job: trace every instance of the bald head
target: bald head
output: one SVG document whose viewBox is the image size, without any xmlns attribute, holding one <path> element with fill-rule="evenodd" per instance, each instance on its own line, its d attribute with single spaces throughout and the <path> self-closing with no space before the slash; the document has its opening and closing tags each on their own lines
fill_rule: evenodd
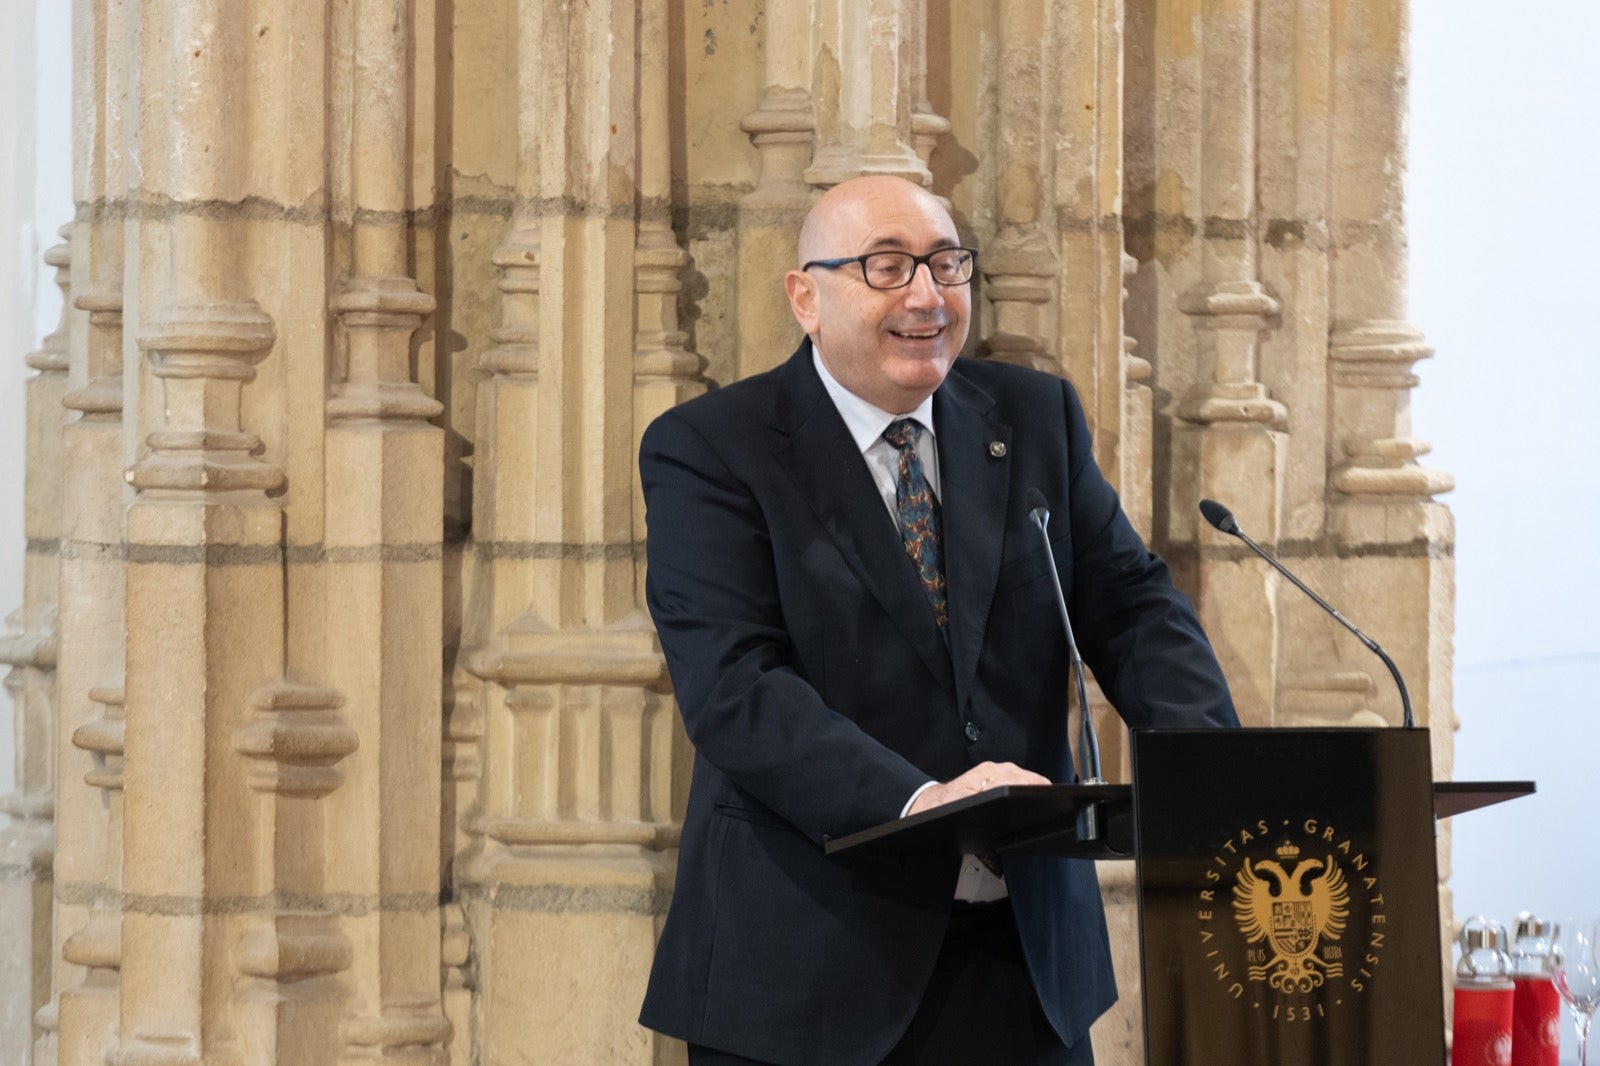
<svg viewBox="0 0 1600 1066">
<path fill-rule="evenodd" d="M 847 180 L 827 190 L 811 208 L 802 225 L 797 248 L 797 267 L 813 260 L 846 254 L 838 250 L 854 234 L 870 228 L 872 219 L 879 214 L 903 212 L 909 209 L 938 214 L 954 234 L 954 224 L 938 199 L 921 186 L 903 178 L 885 175 L 868 175 Z"/>
<path fill-rule="evenodd" d="M 921 186 L 897 177 L 877 175 L 850 179 L 825 192 L 806 217 L 799 237 L 797 267 L 786 274 L 785 285 L 793 313 L 829 374 L 849 391 L 893 415 L 911 412 L 939 387 L 965 342 L 970 316 L 970 287 L 963 281 L 940 284 L 926 258 L 932 253 L 959 247 L 959 235 L 951 218 L 938 199 Z M 877 253 L 897 253 L 923 261 L 913 266 L 909 283 L 893 288 L 873 288 L 859 259 Z M 891 259 L 889 277 L 897 276 Z"/>
</svg>

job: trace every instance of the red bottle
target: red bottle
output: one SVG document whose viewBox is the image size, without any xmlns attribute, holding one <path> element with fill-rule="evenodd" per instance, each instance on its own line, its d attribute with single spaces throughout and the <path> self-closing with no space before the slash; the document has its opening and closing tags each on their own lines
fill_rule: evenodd
<svg viewBox="0 0 1600 1066">
<path fill-rule="evenodd" d="M 1475 916 L 1464 923 L 1458 940 L 1460 955 L 1456 968 L 1451 1066 L 1512 1066 L 1514 987 L 1507 950 L 1509 937 L 1503 925 L 1480 916 Z"/>
<path fill-rule="evenodd" d="M 1561 1027 L 1561 1008 L 1559 995 L 1552 981 L 1552 948 L 1557 932 L 1556 924 L 1539 919 L 1527 912 L 1522 912 L 1516 919 L 1511 957 L 1514 986 L 1511 1066 L 1559 1066 Z"/>
</svg>

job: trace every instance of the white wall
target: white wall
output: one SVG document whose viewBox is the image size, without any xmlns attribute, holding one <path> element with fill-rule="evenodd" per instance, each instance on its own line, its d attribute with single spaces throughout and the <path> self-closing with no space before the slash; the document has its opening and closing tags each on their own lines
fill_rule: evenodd
<svg viewBox="0 0 1600 1066">
<path fill-rule="evenodd" d="M 1415 433 L 1436 446 L 1427 462 L 1456 475 L 1458 489 L 1444 498 L 1455 514 L 1457 538 L 1456 777 L 1463 779 L 1535 779 L 1537 795 L 1454 820 L 1454 887 L 1457 918 L 1480 912 L 1509 923 L 1519 911 L 1600 916 L 1600 850 L 1593 817 L 1600 804 L 1600 642 L 1600 481 L 1600 340 L 1596 340 L 1600 213 L 1594 208 L 1600 160 L 1600 71 L 1591 54 L 1600 33 L 1600 9 L 1587 0 L 1562 0 L 1517 8 L 1485 0 L 1413 0 L 1410 176 L 1411 320 L 1429 336 L 1438 354 L 1422 367 L 1413 407 Z"/>
<path fill-rule="evenodd" d="M 1498 3 L 1414 0 L 1410 186 L 1411 317 L 1438 349 L 1414 397 L 1414 429 L 1436 447 L 1428 462 L 1456 475 L 1458 489 L 1444 498 L 1455 514 L 1457 534 L 1456 706 L 1462 725 L 1456 741 L 1458 778 L 1537 778 L 1539 795 L 1458 822 L 1455 888 L 1459 911 L 1509 919 L 1519 910 L 1600 912 L 1600 856 L 1585 835 L 1587 809 L 1600 801 L 1600 724 L 1592 710 L 1600 691 L 1600 466 L 1600 342 L 1595 336 L 1600 215 L 1594 207 L 1600 158 L 1600 74 L 1591 52 L 1600 30 L 1600 8 L 1573 0 L 1533 18 L 1513 18 Z"/>
</svg>

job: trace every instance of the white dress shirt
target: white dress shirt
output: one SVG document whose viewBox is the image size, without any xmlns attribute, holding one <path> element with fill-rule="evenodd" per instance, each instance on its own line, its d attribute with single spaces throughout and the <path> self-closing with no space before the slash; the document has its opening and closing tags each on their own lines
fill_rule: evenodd
<svg viewBox="0 0 1600 1066">
<path fill-rule="evenodd" d="M 891 517 L 898 524 L 898 509 L 895 489 L 899 474 L 899 452 L 882 437 L 886 429 L 900 418 L 913 418 L 923 429 L 915 445 L 926 479 L 935 497 L 940 498 L 940 481 L 931 395 L 911 411 L 897 414 L 885 411 L 849 391 L 831 375 L 814 346 L 813 355 L 814 365 L 828 394 L 862 455 Z M 955 893 L 957 900 L 981 902 L 1004 898 L 1008 893 L 1003 878 L 995 875 L 974 856 L 965 854 Z M 928 781 L 908 798 L 901 812 L 903 818 L 918 796 L 938 782 Z"/>
</svg>

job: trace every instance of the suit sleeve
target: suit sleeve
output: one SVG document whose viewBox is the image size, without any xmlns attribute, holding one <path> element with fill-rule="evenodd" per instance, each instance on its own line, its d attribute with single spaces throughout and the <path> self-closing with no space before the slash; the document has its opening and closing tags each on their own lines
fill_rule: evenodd
<svg viewBox="0 0 1600 1066">
<path fill-rule="evenodd" d="M 1172 584 L 1166 563 L 1148 551 L 1092 457 L 1092 444 L 1082 407 L 1070 385 L 1063 384 L 1068 434 L 1071 537 L 1073 546 L 1071 603 L 1082 655 L 1111 703 L 1130 726 L 1195 727 L 1240 725 L 1224 677 L 1189 600 Z"/>
<path fill-rule="evenodd" d="M 650 425 L 641 444 L 640 467 L 648 524 L 646 599 L 661 641 L 687 732 L 698 753 L 749 795 L 819 842 L 896 817 L 912 792 L 927 781 L 929 776 L 828 706 L 797 669 L 794 646 L 784 622 L 770 532 L 753 489 L 734 474 L 715 447 L 677 412 L 669 411 Z"/>
</svg>

